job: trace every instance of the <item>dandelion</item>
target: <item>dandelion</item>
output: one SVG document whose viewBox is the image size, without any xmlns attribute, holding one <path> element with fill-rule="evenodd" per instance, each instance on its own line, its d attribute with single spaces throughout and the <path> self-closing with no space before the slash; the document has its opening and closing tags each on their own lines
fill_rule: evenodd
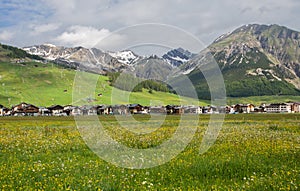
<svg viewBox="0 0 300 191">
<path fill-rule="evenodd" d="M 152 185 L 154 184 L 150 183 L 148 184 L 148 188 L 150 188 L 154 186 Z"/>
</svg>

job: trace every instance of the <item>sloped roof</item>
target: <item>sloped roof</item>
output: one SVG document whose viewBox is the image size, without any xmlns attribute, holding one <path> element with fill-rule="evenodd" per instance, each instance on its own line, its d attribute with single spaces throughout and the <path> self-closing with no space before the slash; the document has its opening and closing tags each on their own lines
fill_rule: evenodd
<svg viewBox="0 0 300 191">
<path fill-rule="evenodd" d="M 64 109 L 64 107 L 60 105 L 54 105 L 49 107 L 46 109 L 53 110 L 60 110 Z"/>
</svg>

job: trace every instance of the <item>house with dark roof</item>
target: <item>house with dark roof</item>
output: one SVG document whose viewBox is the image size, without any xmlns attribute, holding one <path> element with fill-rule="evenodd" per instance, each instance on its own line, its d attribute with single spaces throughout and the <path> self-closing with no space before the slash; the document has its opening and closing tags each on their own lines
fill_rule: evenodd
<svg viewBox="0 0 300 191">
<path fill-rule="evenodd" d="M 174 105 L 167 105 L 166 108 L 167 114 L 183 114 L 184 112 L 184 108 L 182 106 Z"/>
<path fill-rule="evenodd" d="M 10 115 L 10 111 L 11 113 L 10 109 L 7 108 L 0 104 L 0 116 L 6 116 Z"/>
<path fill-rule="evenodd" d="M 107 115 L 111 113 L 112 113 L 112 107 L 110 106 L 103 105 L 99 105 L 95 108 L 97 108 L 97 115 Z"/>
<path fill-rule="evenodd" d="M 130 113 L 133 114 L 138 114 L 145 113 L 145 109 L 142 105 L 138 104 L 129 104 L 128 107 Z"/>
<path fill-rule="evenodd" d="M 56 116 L 62 116 L 67 114 L 65 113 L 64 112 L 64 107 L 60 105 L 53 105 L 49 107 L 46 108 L 50 111 L 51 115 Z"/>
<path fill-rule="evenodd" d="M 30 104 L 23 102 L 19 104 L 12 107 L 11 114 L 15 116 L 35 116 L 39 115 L 39 109 L 38 107 L 31 104 Z"/>
<path fill-rule="evenodd" d="M 237 113 L 249 113 L 254 112 L 255 106 L 252 104 L 236 104 L 234 107 L 234 111 Z"/>
</svg>

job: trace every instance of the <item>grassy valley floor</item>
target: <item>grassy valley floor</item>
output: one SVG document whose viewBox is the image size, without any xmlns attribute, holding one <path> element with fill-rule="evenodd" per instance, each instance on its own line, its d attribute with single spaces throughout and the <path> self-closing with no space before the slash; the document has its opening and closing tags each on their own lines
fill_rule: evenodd
<svg viewBox="0 0 300 191">
<path fill-rule="evenodd" d="M 215 143 L 206 153 L 199 155 L 199 149 L 203 135 L 209 121 L 209 115 L 201 115 L 199 124 L 193 139 L 184 151 L 167 163 L 153 168 L 137 170 L 119 168 L 101 159 L 86 146 L 75 124 L 74 118 L 70 117 L 0 117 L 0 189 L 5 190 L 260 190 L 298 190 L 300 186 L 300 114 L 240 114 L 238 115 L 226 115 L 224 124 Z M 149 134 L 136 135 L 120 126 L 115 116 L 99 116 L 100 121 L 113 138 L 130 147 L 144 149 L 156 146 L 173 135 L 181 116 L 167 116 L 160 128 Z M 150 120 L 148 115 L 138 115 L 134 118 L 141 122 Z"/>
</svg>

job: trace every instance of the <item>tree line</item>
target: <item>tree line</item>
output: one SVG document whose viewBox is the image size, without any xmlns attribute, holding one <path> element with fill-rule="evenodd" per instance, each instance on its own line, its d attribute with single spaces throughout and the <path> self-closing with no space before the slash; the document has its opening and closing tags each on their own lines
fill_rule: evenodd
<svg viewBox="0 0 300 191">
<path fill-rule="evenodd" d="M 150 79 L 144 79 L 136 77 L 131 74 L 116 72 L 112 73 L 107 73 L 110 82 L 112 86 L 122 90 L 136 92 L 142 92 L 143 89 L 148 89 L 150 94 L 151 92 L 152 94 L 152 90 L 164 92 L 172 92 L 171 88 L 164 83 L 156 80 Z"/>
<path fill-rule="evenodd" d="M 36 55 L 32 55 L 27 53 L 27 52 L 23 50 L 12 46 L 0 44 L 2 47 L 2 48 L 11 51 L 6 55 L 10 58 L 27 58 L 25 57 L 30 58 L 36 60 L 44 60 L 44 59 Z"/>
</svg>

